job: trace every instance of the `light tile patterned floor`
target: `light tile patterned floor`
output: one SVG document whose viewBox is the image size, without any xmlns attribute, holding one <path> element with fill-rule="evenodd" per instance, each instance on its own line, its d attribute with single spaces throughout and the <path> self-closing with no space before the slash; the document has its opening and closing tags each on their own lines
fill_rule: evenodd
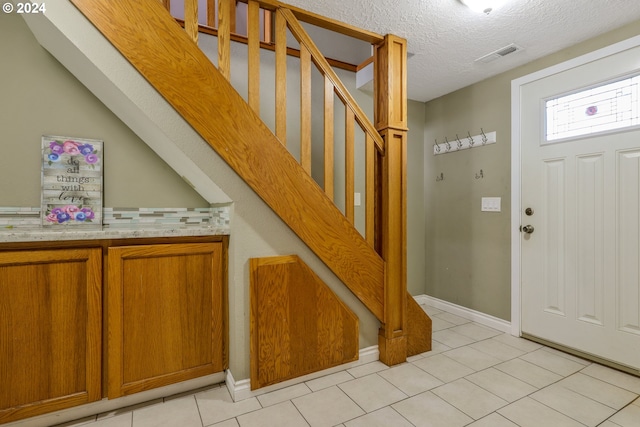
<svg viewBox="0 0 640 427">
<path fill-rule="evenodd" d="M 389 368 L 378 361 L 238 402 L 233 402 L 225 386 L 217 386 L 191 394 L 182 395 L 129 410 L 120 410 L 67 424 L 63 426 L 112 427 L 334 427 L 453 427 L 462 426 L 485 427 L 552 427 L 571 426 L 640 427 L 640 378 L 629 375 L 492 329 L 426 305 L 426 310 L 433 318 L 433 351 L 410 358 L 407 363 Z"/>
</svg>

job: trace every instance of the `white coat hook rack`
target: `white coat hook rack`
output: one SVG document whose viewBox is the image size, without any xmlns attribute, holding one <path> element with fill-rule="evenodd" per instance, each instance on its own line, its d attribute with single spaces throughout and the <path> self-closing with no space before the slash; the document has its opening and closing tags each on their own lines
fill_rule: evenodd
<svg viewBox="0 0 640 427">
<path fill-rule="evenodd" d="M 472 137 L 470 132 L 468 132 L 466 137 L 461 138 L 457 135 L 454 143 L 449 142 L 445 136 L 445 143 L 437 144 L 437 139 L 433 147 L 433 154 L 436 155 L 449 153 L 472 148 L 476 148 L 496 143 L 497 133 L 496 131 L 485 133 L 481 127 L 481 133 Z"/>
</svg>

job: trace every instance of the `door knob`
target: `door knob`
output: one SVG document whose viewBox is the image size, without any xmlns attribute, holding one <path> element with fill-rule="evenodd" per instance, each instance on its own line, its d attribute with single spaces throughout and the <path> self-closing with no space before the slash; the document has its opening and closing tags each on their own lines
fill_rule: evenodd
<svg viewBox="0 0 640 427">
<path fill-rule="evenodd" d="M 522 231 L 528 234 L 532 234 L 534 231 L 534 227 L 531 225 L 526 225 L 522 227 L 521 226 L 521 231 Z"/>
</svg>

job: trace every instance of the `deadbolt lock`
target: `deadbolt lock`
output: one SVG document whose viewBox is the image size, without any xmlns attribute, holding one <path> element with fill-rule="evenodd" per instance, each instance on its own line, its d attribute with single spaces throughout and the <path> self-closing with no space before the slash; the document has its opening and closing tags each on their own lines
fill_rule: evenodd
<svg viewBox="0 0 640 427">
<path fill-rule="evenodd" d="M 534 214 L 534 210 L 532 208 L 528 207 L 527 209 L 526 207 L 525 214 L 528 216 L 532 216 Z"/>
</svg>

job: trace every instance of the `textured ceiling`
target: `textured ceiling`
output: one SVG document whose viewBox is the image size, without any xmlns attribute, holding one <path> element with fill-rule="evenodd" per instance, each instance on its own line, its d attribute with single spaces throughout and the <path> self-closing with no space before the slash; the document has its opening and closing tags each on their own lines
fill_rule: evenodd
<svg viewBox="0 0 640 427">
<path fill-rule="evenodd" d="M 624 25 L 640 18 L 640 0 L 511 0 L 488 15 L 474 12 L 456 0 L 287 0 L 286 3 L 380 34 L 394 34 L 408 39 L 408 52 L 414 55 L 408 60 L 408 83 L 409 97 L 414 100 L 427 101 L 438 97 Z M 513 42 L 524 49 L 489 63 L 476 63 L 475 60 Z"/>
</svg>

